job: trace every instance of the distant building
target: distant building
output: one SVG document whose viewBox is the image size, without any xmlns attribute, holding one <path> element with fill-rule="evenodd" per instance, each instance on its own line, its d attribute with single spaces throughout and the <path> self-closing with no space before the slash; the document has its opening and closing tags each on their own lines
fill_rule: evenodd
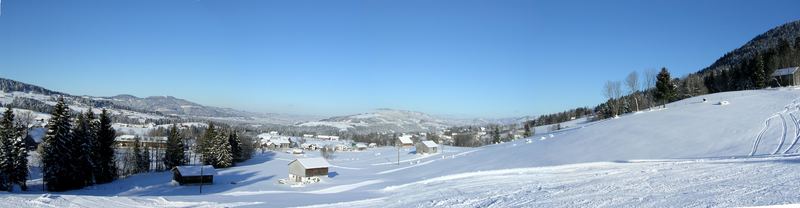
<svg viewBox="0 0 800 208">
<path fill-rule="evenodd" d="M 210 165 L 206 165 L 202 166 L 177 166 L 172 169 L 173 175 L 173 179 L 181 185 L 190 184 L 213 184 L 213 178 L 217 173 L 214 167 Z"/>
<path fill-rule="evenodd" d="M 147 136 L 125 135 L 121 135 L 115 138 L 115 142 L 118 147 L 123 147 L 128 148 L 133 147 L 136 138 L 139 137 L 142 147 L 159 148 L 166 148 L 167 141 L 167 137 L 151 137 Z"/>
<path fill-rule="evenodd" d="M 310 150 L 316 150 L 320 147 L 316 144 L 305 143 L 301 144 L 301 148 L 303 149 Z"/>
<path fill-rule="evenodd" d="M 378 146 L 377 145 L 376 143 L 369 143 L 368 147 L 370 148 L 374 148 Z"/>
<path fill-rule="evenodd" d="M 298 182 L 303 183 L 312 182 L 319 179 L 316 177 L 323 176 L 327 176 L 329 171 L 330 164 L 323 158 L 298 158 L 288 164 L 289 180 L 293 182 Z"/>
<path fill-rule="evenodd" d="M 438 151 L 438 143 L 437 145 L 434 141 L 427 140 L 416 144 L 416 153 L 419 154 L 428 154 L 437 153 Z"/>
<path fill-rule="evenodd" d="M 321 135 L 318 135 L 317 138 L 321 140 L 327 140 L 334 141 L 338 141 L 340 137 L 338 136 Z"/>
<path fill-rule="evenodd" d="M 351 149 L 351 148 L 345 145 L 341 144 L 336 144 L 335 146 L 335 150 L 338 151 L 350 151 Z"/>
<path fill-rule="evenodd" d="M 401 147 L 413 147 L 414 145 L 412 138 L 411 140 L 412 136 L 410 135 L 404 135 L 399 137 L 399 143 Z"/>
<path fill-rule="evenodd" d="M 790 67 L 788 68 L 778 69 L 773 72 L 772 77 L 782 86 L 791 86 L 795 85 L 800 84 L 800 75 L 798 75 L 798 71 L 800 71 L 800 67 Z M 771 80 L 770 83 L 774 83 L 774 80 Z"/>
<path fill-rule="evenodd" d="M 355 146 L 357 150 L 358 150 L 362 151 L 367 149 L 369 147 L 366 144 L 362 143 L 357 143 Z"/>
<path fill-rule="evenodd" d="M 269 149 L 283 149 L 290 148 L 292 147 L 290 139 L 290 137 L 270 134 L 265 133 L 263 134 L 259 134 L 258 137 L 261 141 L 262 146 L 263 146 Z"/>
</svg>

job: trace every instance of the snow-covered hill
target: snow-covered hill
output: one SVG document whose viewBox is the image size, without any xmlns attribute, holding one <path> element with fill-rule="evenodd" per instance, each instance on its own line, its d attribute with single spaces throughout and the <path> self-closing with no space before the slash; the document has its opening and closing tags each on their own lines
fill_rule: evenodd
<svg viewBox="0 0 800 208">
<path fill-rule="evenodd" d="M 500 123 L 504 124 L 517 121 L 519 119 L 487 119 L 465 118 L 457 118 L 441 116 L 434 116 L 420 112 L 403 110 L 389 109 L 378 109 L 373 112 L 353 115 L 333 117 L 316 121 L 300 123 L 298 126 L 325 126 L 338 128 L 341 131 L 376 132 L 430 132 L 454 126 L 480 125 L 495 124 Z"/>
<path fill-rule="evenodd" d="M 317 151 L 298 156 L 279 152 L 268 152 L 235 167 L 220 170 L 214 184 L 203 188 L 203 194 L 199 194 L 196 186 L 176 186 L 170 182 L 170 173 L 141 174 L 107 184 L 58 194 L 46 194 L 36 190 L 23 194 L 0 194 L 0 206 L 56 206 L 65 205 L 88 206 L 114 201 L 118 207 L 149 207 L 154 206 L 177 207 L 204 206 L 282 207 L 311 205 L 321 207 L 578 207 L 716 207 L 749 206 L 800 203 L 800 175 L 792 174 L 800 170 L 797 140 L 800 130 L 797 125 L 800 102 L 800 88 L 774 89 L 720 93 L 669 103 L 666 108 L 626 115 L 619 118 L 593 122 L 573 122 L 570 128 L 555 132 L 540 133 L 530 138 L 477 148 L 443 147 L 443 152 L 432 155 L 416 155 L 413 148 L 400 150 L 390 147 L 373 148 L 362 152 L 337 152 L 331 163 L 331 174 L 320 183 L 299 187 L 277 184 L 278 179 L 287 178 L 287 163 L 297 157 L 317 157 Z M 721 101 L 728 101 L 729 105 L 717 105 Z M 34 179 L 31 188 L 41 181 Z"/>
<path fill-rule="evenodd" d="M 144 120 L 149 119 L 182 118 L 193 118 L 229 122 L 288 125 L 300 122 L 321 119 L 317 116 L 295 115 L 271 113 L 257 113 L 219 107 L 207 106 L 171 96 L 154 96 L 143 98 L 130 95 L 121 95 L 109 97 L 83 96 L 77 96 L 51 90 L 42 87 L 8 79 L 0 78 L 0 104 L 6 105 L 11 104 L 18 108 L 23 108 L 40 112 L 47 113 L 54 104 L 56 99 L 63 96 L 73 110 L 80 111 L 90 108 L 106 108 L 119 115 L 125 115 L 132 119 Z"/>
<path fill-rule="evenodd" d="M 343 131 L 350 130 L 360 130 L 367 129 L 382 132 L 396 131 L 397 132 L 420 131 L 432 131 L 438 129 L 444 128 L 448 126 L 445 121 L 423 113 L 418 112 L 388 109 L 377 109 L 375 112 L 353 115 L 333 117 L 317 121 L 298 124 L 298 126 L 325 126 L 336 127 Z"/>
</svg>

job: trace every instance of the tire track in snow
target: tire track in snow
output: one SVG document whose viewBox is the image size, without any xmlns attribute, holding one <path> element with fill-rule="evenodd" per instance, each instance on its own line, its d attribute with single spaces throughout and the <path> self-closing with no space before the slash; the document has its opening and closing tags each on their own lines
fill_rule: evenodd
<svg viewBox="0 0 800 208">
<path fill-rule="evenodd" d="M 764 122 L 764 126 L 761 131 L 760 131 L 753 144 L 753 148 L 750 154 L 750 156 L 754 156 L 756 154 L 758 146 L 763 136 L 769 128 L 770 120 L 771 120 L 779 115 L 777 114 L 767 118 Z"/>
<path fill-rule="evenodd" d="M 783 131 L 776 149 L 775 150 L 772 154 L 774 155 L 779 153 L 780 151 L 780 150 L 785 142 L 788 129 L 786 120 L 784 114 L 779 114 L 780 117 L 782 122 L 782 127 Z"/>
<path fill-rule="evenodd" d="M 788 154 L 788 153 L 796 144 L 800 138 L 800 123 L 798 123 L 798 119 L 791 113 L 789 113 L 790 116 L 795 126 L 795 137 L 793 141 L 790 145 L 783 153 L 784 154 Z"/>
</svg>

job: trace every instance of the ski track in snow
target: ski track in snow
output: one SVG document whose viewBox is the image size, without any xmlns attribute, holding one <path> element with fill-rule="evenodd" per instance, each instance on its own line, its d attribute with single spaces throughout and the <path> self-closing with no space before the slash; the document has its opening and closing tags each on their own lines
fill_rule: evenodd
<svg viewBox="0 0 800 208">
<path fill-rule="evenodd" d="M 770 155 L 787 154 L 795 147 L 797 143 L 800 138 L 800 123 L 795 115 L 793 115 L 800 111 L 800 104 L 797 103 L 800 102 L 800 98 L 795 98 L 780 111 L 769 117 L 764 121 L 764 126 L 759 133 L 756 138 L 753 144 L 753 149 L 749 155 L 754 157 L 757 153 L 759 144 L 760 144 L 765 134 L 770 127 L 770 120 L 771 120 L 777 117 L 781 117 L 782 127 L 782 133 L 779 138 L 778 143 L 775 150 Z M 794 138 L 791 144 L 782 152 L 781 151 L 786 141 L 789 129 L 786 119 L 787 114 L 789 115 L 794 125 L 795 133 Z"/>
<path fill-rule="evenodd" d="M 787 149 L 784 150 L 783 154 L 788 154 L 788 153 L 796 144 L 800 138 L 800 124 L 794 114 L 795 113 L 789 113 L 789 115 L 795 127 L 795 132 L 794 139 Z"/>
<path fill-rule="evenodd" d="M 770 124 L 770 120 L 778 116 L 777 114 L 765 119 L 764 124 L 764 126 L 761 131 L 760 131 L 753 144 L 753 148 L 750 154 L 748 155 L 753 156 L 756 154 L 758 146 L 763 136 L 766 132 L 768 129 Z"/>
<path fill-rule="evenodd" d="M 786 137 L 788 129 L 786 120 L 784 114 L 779 114 L 782 122 L 782 126 L 783 130 L 778 144 L 775 150 L 772 154 L 774 155 L 779 153 L 786 139 Z"/>
<path fill-rule="evenodd" d="M 349 191 L 354 190 L 361 187 L 384 182 L 381 180 L 369 180 L 367 181 L 363 181 L 358 183 L 350 184 L 335 186 L 319 190 L 313 191 L 302 192 L 296 191 L 242 191 L 230 192 L 219 194 L 226 196 L 248 196 L 252 195 L 275 194 L 284 194 L 288 193 L 297 194 L 332 194 L 345 192 Z"/>
<path fill-rule="evenodd" d="M 435 161 L 436 160 L 431 160 L 420 163 L 415 163 L 414 165 L 398 168 L 384 171 L 376 173 L 377 175 L 381 175 L 395 172 L 403 170 L 420 166 L 429 164 Z"/>
</svg>

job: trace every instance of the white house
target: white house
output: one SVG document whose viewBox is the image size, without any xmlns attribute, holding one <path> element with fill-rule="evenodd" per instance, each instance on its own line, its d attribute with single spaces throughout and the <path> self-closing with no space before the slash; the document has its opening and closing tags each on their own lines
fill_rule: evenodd
<svg viewBox="0 0 800 208">
<path fill-rule="evenodd" d="M 362 143 L 357 143 L 355 146 L 357 150 L 365 150 L 369 147 L 366 144 Z"/>
<path fill-rule="evenodd" d="M 426 140 L 421 142 L 416 145 L 416 153 L 419 154 L 430 154 L 438 152 L 438 143 L 437 145 L 434 141 L 428 140 Z"/>
<path fill-rule="evenodd" d="M 318 182 L 320 176 L 327 176 L 329 170 L 330 164 L 323 158 L 298 158 L 288 164 L 289 180 L 290 181 L 301 183 L 309 183 Z"/>
<path fill-rule="evenodd" d="M 399 137 L 399 140 L 401 147 L 413 147 L 414 145 L 413 140 L 410 138 L 413 136 L 409 135 L 404 135 Z"/>
</svg>

